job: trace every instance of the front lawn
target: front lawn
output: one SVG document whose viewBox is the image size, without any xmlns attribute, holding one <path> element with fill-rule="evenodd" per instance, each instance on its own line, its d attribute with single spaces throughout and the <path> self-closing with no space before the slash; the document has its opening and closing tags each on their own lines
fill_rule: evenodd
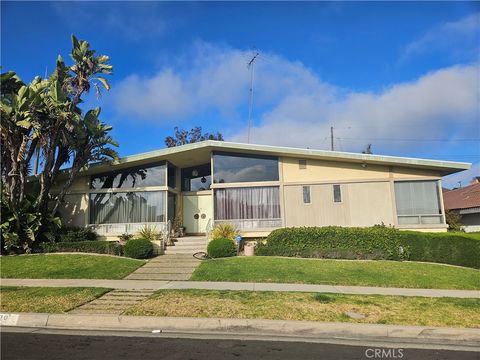
<svg viewBox="0 0 480 360">
<path fill-rule="evenodd" d="M 193 274 L 190 280 L 202 281 L 270 282 L 279 283 L 295 283 L 391 287 L 454 289 L 480 289 L 480 270 L 445 265 L 409 262 L 337 260 L 284 258 L 274 257 L 236 257 L 203 261 Z"/>
<path fill-rule="evenodd" d="M 28 287 L 0 287 L 0 310 L 7 312 L 26 312 L 49 313 L 61 313 L 66 312 L 95 299 L 111 290 L 102 288 L 82 288 Z"/>
<path fill-rule="evenodd" d="M 127 310 L 126 315 L 147 316 L 200 317 L 292 320 L 389 324 L 431 326 L 469 327 L 474 328 L 480 327 L 480 299 L 434 298 L 368 295 L 354 295 L 310 293 L 273 292 L 227 291 L 201 290 L 159 290 L 150 298 Z M 366 317 L 359 319 L 354 319 L 347 315 L 349 311 Z"/>
<path fill-rule="evenodd" d="M 1 278 L 58 279 L 66 278 L 77 279 L 122 279 L 145 263 L 145 261 L 109 256 L 70 254 L 41 254 L 39 255 L 3 256 L 0 259 L 0 272 Z"/>
</svg>

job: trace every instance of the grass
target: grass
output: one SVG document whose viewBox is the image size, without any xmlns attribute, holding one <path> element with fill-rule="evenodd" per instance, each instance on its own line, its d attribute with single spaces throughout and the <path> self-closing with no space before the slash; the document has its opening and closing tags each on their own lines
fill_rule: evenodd
<svg viewBox="0 0 480 360">
<path fill-rule="evenodd" d="M 0 310 L 7 312 L 26 312 L 49 313 L 61 313 L 66 312 L 99 297 L 110 290 L 102 288 L 78 288 L 74 287 L 70 288 L 40 287 L 0 287 Z"/>
<path fill-rule="evenodd" d="M 345 322 L 391 324 L 429 326 L 469 327 L 474 328 L 480 328 L 480 299 L 434 298 L 368 295 L 348 295 L 338 294 L 230 291 L 200 290 L 160 290 L 147 300 L 127 310 L 126 315 L 149 316 L 195 317 L 244 318 L 255 319 L 300 320 L 336 322 Z M 346 311 L 365 314 L 365 319 L 353 319 L 346 315 Z"/>
<path fill-rule="evenodd" d="M 109 256 L 70 254 L 42 254 L 40 255 L 2 256 L 0 259 L 0 274 L 2 278 L 27 278 L 31 279 L 35 278 L 54 279 L 68 278 L 99 279 L 121 279 L 132 272 L 145 263 L 145 261 Z"/>
<path fill-rule="evenodd" d="M 283 258 L 277 257 L 236 257 L 232 258 L 220 259 L 203 261 L 193 274 L 190 280 L 203 281 L 267 282 L 345 285 L 391 287 L 416 288 L 461 289 L 480 289 L 480 270 L 445 265 L 413 262 L 336 260 Z"/>
</svg>

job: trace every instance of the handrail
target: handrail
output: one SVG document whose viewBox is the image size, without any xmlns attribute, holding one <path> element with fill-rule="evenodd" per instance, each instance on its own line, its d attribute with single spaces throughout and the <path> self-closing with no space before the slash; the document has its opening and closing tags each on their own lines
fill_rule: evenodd
<svg viewBox="0 0 480 360">
<path fill-rule="evenodd" d="M 213 221 L 210 217 L 207 223 L 205 232 L 206 234 L 206 239 L 207 247 L 208 245 L 210 234 L 213 228 Z"/>
</svg>

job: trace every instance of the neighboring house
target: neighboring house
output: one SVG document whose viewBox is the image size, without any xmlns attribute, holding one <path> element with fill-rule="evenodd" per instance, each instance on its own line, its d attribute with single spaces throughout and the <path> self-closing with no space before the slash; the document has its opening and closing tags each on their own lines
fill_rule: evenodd
<svg viewBox="0 0 480 360">
<path fill-rule="evenodd" d="M 476 177 L 469 186 L 468 186 L 447 191 L 443 194 L 445 209 L 456 212 L 461 216 L 461 222 L 464 226 L 464 231 L 469 232 L 480 231 L 480 177 Z"/>
<path fill-rule="evenodd" d="M 127 232 L 134 233 L 147 222 L 162 230 L 177 217 L 181 217 L 187 234 L 201 234 L 215 224 L 228 222 L 236 225 L 245 236 L 262 236 L 279 227 L 304 226 L 371 226 L 375 224 L 393 225 L 397 228 L 434 231 L 446 231 L 442 196 L 441 177 L 469 168 L 471 164 L 409 158 L 234 143 L 212 140 L 125 157 L 112 165 L 93 164 L 77 178 L 67 195 L 62 213 L 64 224 L 72 226 L 94 225 L 98 233 L 109 237 Z"/>
</svg>

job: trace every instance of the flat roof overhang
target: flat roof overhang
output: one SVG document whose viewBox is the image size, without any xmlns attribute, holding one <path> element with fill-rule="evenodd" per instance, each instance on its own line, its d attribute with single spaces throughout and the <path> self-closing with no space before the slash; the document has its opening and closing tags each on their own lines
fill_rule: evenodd
<svg viewBox="0 0 480 360">
<path fill-rule="evenodd" d="M 333 151 L 307 149 L 238 143 L 210 140 L 206 141 L 127 156 L 122 158 L 110 164 L 93 164 L 87 169 L 81 172 L 85 175 L 93 174 L 126 167 L 142 165 L 156 161 L 167 160 L 179 167 L 188 167 L 210 162 L 210 155 L 212 151 L 236 152 L 277 156 L 351 163 L 359 163 L 432 170 L 437 171 L 443 176 L 465 170 L 470 169 L 471 163 L 424 159 L 389 156 Z"/>
</svg>

